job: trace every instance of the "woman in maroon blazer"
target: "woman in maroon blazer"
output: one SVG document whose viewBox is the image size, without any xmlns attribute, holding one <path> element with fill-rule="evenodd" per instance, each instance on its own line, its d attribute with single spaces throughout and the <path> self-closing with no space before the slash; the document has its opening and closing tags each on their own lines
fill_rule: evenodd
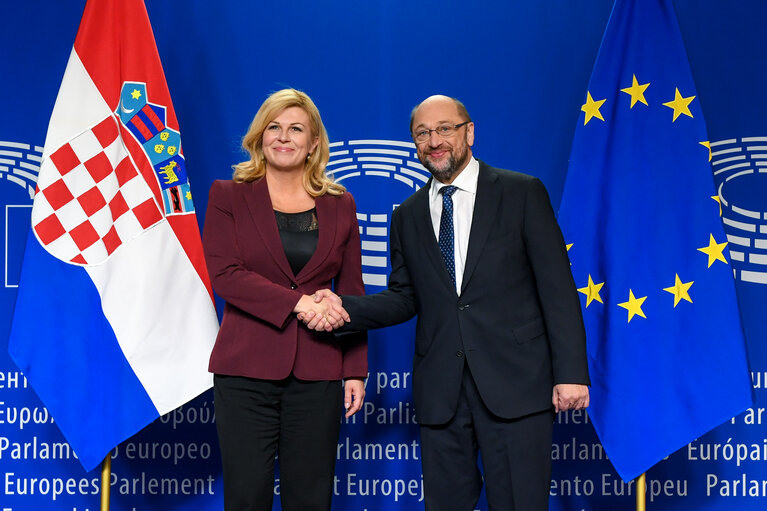
<svg viewBox="0 0 767 511">
<path fill-rule="evenodd" d="M 215 374 L 214 389 L 216 418 L 223 464 L 225 510 L 270 510 L 274 491 L 274 457 L 279 453 L 282 510 L 329 510 L 342 402 L 348 417 L 360 409 L 365 394 L 363 381 L 367 374 L 367 340 L 364 334 L 336 336 L 326 330 L 308 330 L 295 314 L 311 311 L 326 316 L 327 330 L 342 324 L 345 312 L 314 303 L 309 295 L 332 284 L 339 294 L 363 295 L 360 244 L 354 199 L 343 187 L 331 181 L 324 172 L 329 156 L 328 138 L 317 108 L 306 94 L 290 88 L 273 93 L 261 106 L 242 142 L 251 159 L 236 165 L 232 181 L 216 181 L 211 188 L 203 236 L 206 260 L 215 292 L 226 301 L 222 324 L 211 356 L 209 370 Z"/>
</svg>

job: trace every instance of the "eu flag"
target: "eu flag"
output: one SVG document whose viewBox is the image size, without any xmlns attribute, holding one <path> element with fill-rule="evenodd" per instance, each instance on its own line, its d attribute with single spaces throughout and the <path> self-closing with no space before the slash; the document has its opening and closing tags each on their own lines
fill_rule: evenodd
<svg viewBox="0 0 767 511">
<path fill-rule="evenodd" d="M 588 87 L 574 139 L 559 218 L 569 249 L 573 274 L 581 296 L 587 330 L 589 367 L 592 382 L 590 418 L 611 462 L 623 480 L 632 479 L 678 449 L 750 406 L 753 401 L 745 345 L 713 176 L 705 124 L 671 0 L 618 0 L 613 8 Z"/>
</svg>

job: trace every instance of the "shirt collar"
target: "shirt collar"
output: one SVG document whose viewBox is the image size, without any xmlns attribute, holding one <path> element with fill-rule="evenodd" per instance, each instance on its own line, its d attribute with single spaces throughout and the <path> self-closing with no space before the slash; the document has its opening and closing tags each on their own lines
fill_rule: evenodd
<svg viewBox="0 0 767 511">
<path fill-rule="evenodd" d="M 478 180 L 479 163 L 473 156 L 467 165 L 451 184 L 461 190 L 474 194 L 476 193 Z M 430 194 L 433 196 L 437 196 L 441 188 L 448 185 L 441 182 L 436 179 L 432 179 Z"/>
</svg>

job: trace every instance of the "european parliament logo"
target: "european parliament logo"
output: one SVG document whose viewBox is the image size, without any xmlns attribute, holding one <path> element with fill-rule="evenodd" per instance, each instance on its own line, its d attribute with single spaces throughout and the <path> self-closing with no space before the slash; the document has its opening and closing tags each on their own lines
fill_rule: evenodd
<svg viewBox="0 0 767 511">
<path fill-rule="evenodd" d="M 30 217 L 39 169 L 42 158 L 43 147 L 26 143 L 6 141 L 0 141 L 0 202 L 3 206 L 0 221 L 3 227 L 3 288 L 17 288 L 18 284 L 25 241 L 30 223 Z"/>
<path fill-rule="evenodd" d="M 392 211 L 403 201 L 427 182 L 431 175 L 418 160 L 414 143 L 389 140 L 353 140 L 329 144 L 331 151 L 327 174 L 346 187 L 354 195 L 358 210 L 357 215 L 362 243 L 362 266 L 364 283 L 369 286 L 386 287 L 390 264 L 388 254 L 389 227 Z"/>
<path fill-rule="evenodd" d="M 767 213 L 764 209 L 764 196 L 767 191 L 767 137 L 743 137 L 710 142 L 713 170 L 718 193 L 714 200 L 719 200 L 735 278 L 742 281 L 760 284 L 767 284 Z"/>
</svg>

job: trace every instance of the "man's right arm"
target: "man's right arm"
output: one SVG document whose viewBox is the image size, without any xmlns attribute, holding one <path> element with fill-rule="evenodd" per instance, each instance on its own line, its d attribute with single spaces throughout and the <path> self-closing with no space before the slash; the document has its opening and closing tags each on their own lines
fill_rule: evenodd
<svg viewBox="0 0 767 511">
<path fill-rule="evenodd" d="M 380 293 L 363 296 L 344 296 L 339 298 L 329 290 L 320 290 L 315 293 L 315 300 L 325 299 L 342 303 L 343 307 L 349 314 L 351 321 L 343 327 L 342 331 L 361 331 L 389 326 L 405 322 L 416 315 L 416 303 L 414 287 L 406 264 L 401 241 L 400 211 L 395 211 L 392 218 L 390 241 L 390 256 L 392 269 L 388 283 L 388 288 Z M 311 328 L 311 323 L 305 320 Z"/>
</svg>

